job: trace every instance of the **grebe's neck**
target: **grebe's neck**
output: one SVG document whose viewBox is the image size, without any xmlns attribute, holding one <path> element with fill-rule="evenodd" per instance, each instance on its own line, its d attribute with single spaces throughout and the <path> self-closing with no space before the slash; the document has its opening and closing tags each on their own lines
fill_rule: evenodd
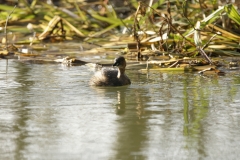
<svg viewBox="0 0 240 160">
<path fill-rule="evenodd" d="M 118 68 L 118 73 L 117 77 L 119 78 L 123 75 L 125 74 L 125 68 Z"/>
</svg>

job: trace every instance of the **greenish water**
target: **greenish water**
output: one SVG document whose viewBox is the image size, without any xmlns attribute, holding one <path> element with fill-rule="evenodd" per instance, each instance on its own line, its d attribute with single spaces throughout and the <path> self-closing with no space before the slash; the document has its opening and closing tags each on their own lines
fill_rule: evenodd
<svg viewBox="0 0 240 160">
<path fill-rule="evenodd" d="M 239 70 L 227 72 L 226 76 L 219 77 L 215 76 L 207 77 L 200 76 L 196 73 L 185 73 L 181 72 L 169 73 L 152 73 L 148 75 L 140 73 L 136 70 L 127 70 L 128 75 L 132 81 L 132 85 L 123 87 L 113 87 L 98 88 L 88 86 L 88 81 L 93 73 L 86 65 L 66 67 L 60 64 L 28 64 L 13 60 L 8 60 L 8 68 L 5 60 L 0 60 L 0 145 L 0 159 L 27 159 L 36 160 L 63 159 L 73 160 L 77 159 L 86 160 L 132 160 L 187 159 L 191 160 L 198 159 L 238 159 L 240 152 L 240 74 Z"/>
</svg>

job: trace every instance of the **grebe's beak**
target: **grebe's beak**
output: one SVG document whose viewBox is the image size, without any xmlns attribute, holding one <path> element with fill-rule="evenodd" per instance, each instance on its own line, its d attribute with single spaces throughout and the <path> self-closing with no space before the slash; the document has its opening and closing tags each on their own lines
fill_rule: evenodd
<svg viewBox="0 0 240 160">
<path fill-rule="evenodd" d="M 119 66 L 119 62 L 116 61 L 113 65 L 114 66 Z"/>
</svg>

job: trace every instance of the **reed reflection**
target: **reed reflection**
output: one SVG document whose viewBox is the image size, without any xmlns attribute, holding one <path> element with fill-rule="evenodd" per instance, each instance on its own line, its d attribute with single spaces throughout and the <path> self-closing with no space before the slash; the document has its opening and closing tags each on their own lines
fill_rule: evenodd
<svg viewBox="0 0 240 160">
<path fill-rule="evenodd" d="M 55 108 L 46 108 L 45 106 L 47 103 L 45 94 L 49 93 L 48 88 L 44 88 L 46 84 L 44 81 L 44 77 L 40 76 L 45 73 L 40 73 L 38 71 L 44 72 L 45 70 L 42 65 L 37 66 L 20 62 L 14 62 L 9 64 L 9 66 L 6 80 L 8 84 L 5 89 L 7 93 L 5 98 L 6 103 L 4 103 L 5 105 L 2 109 L 6 109 L 4 117 L 12 117 L 1 123 L 0 124 L 2 133 L 0 135 L 9 135 L 5 140 L 1 139 L 1 142 L 12 145 L 4 150 L 7 153 L 11 153 L 11 155 L 14 155 L 14 159 L 24 159 L 25 155 L 33 156 L 30 154 L 35 154 L 36 157 L 40 151 L 35 150 L 45 140 L 49 143 L 49 139 L 47 140 L 40 136 L 39 135 L 43 133 L 47 135 L 56 131 L 57 130 L 49 130 L 49 125 L 54 124 L 56 119 L 52 118 L 55 112 Z M 52 78 L 53 72 L 50 72 Z M 51 100 L 54 99 L 52 95 Z M 51 83 L 48 78 L 49 83 Z M 56 134 L 59 135 L 59 132 Z"/>
<path fill-rule="evenodd" d="M 14 81 L 18 84 L 17 87 L 13 87 L 13 88 L 9 90 L 9 94 L 15 99 L 12 105 L 13 106 L 9 106 L 14 117 L 14 122 L 12 122 L 12 131 L 11 131 L 15 137 L 14 139 L 15 143 L 15 156 L 13 156 L 17 159 L 20 159 L 24 157 L 24 153 L 23 152 L 26 148 L 27 144 L 26 141 L 25 141 L 29 134 L 26 128 L 27 128 L 27 122 L 29 119 L 30 109 L 25 107 L 30 105 L 29 98 L 29 94 L 28 94 L 30 89 L 34 83 L 34 81 L 30 80 L 30 74 L 31 70 L 32 70 L 30 66 L 21 64 L 22 63 L 16 63 L 16 65 L 14 65 L 14 69 L 18 72 L 16 72 L 16 76 Z"/>
<path fill-rule="evenodd" d="M 215 127 L 219 123 L 220 125 L 223 121 L 229 123 L 228 121 L 232 119 L 227 119 L 227 116 L 218 116 L 218 112 L 224 112 L 228 108 L 227 104 L 232 102 L 234 99 L 238 99 L 237 96 L 237 90 L 240 89 L 235 87 L 239 82 L 233 79 L 226 84 L 226 77 L 205 77 L 197 76 L 193 79 L 186 76 L 183 82 L 183 101 L 184 107 L 183 111 L 184 121 L 183 130 L 183 134 L 186 138 L 186 147 L 191 146 L 193 150 L 197 151 L 199 158 L 208 156 L 214 153 L 209 152 L 208 144 L 211 140 L 216 138 L 213 133 L 209 135 L 209 129 Z M 222 130 L 221 133 L 227 132 L 226 130 Z M 228 133 L 231 130 L 227 130 Z"/>
</svg>

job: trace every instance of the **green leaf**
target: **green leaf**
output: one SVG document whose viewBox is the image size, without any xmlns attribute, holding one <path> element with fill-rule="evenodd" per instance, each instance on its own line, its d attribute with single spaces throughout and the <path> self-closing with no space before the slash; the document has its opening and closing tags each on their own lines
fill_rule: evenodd
<svg viewBox="0 0 240 160">
<path fill-rule="evenodd" d="M 24 9 L 16 8 L 14 10 L 14 7 L 6 5 L 1 5 L 0 3 L 0 10 L 6 11 L 10 11 L 9 12 L 13 10 L 15 11 L 13 12 L 22 12 L 23 10 Z"/>
<path fill-rule="evenodd" d="M 201 21 L 201 27 L 205 27 L 207 24 L 211 24 L 214 20 L 215 22 L 215 19 L 219 17 L 219 15 L 223 12 L 224 8 L 223 7 L 219 7 L 219 9 L 218 9 L 212 13 L 202 20 Z M 192 29 L 187 31 L 182 35 L 185 35 L 187 37 L 193 34 L 194 33 L 194 29 Z"/>
<path fill-rule="evenodd" d="M 106 22 L 110 24 L 113 24 L 121 22 L 120 19 L 115 18 L 111 17 L 107 17 L 101 16 L 95 12 L 93 11 L 90 12 L 90 13 L 92 17 L 93 17 L 98 20 Z"/>
<path fill-rule="evenodd" d="M 238 12 L 235 8 L 234 5 L 230 4 L 229 5 L 225 5 L 224 8 L 229 17 L 239 25 L 240 25 L 240 16 Z"/>
<path fill-rule="evenodd" d="M 200 22 L 205 22 L 207 24 L 211 23 L 214 18 L 214 21 L 217 17 L 218 19 L 218 16 L 222 13 L 224 8 L 223 7 L 219 7 L 218 9 L 209 15 Z"/>
<path fill-rule="evenodd" d="M 164 0 L 159 0 L 151 6 L 153 7 L 151 8 L 155 9 L 161 5 L 166 1 Z"/>
</svg>

